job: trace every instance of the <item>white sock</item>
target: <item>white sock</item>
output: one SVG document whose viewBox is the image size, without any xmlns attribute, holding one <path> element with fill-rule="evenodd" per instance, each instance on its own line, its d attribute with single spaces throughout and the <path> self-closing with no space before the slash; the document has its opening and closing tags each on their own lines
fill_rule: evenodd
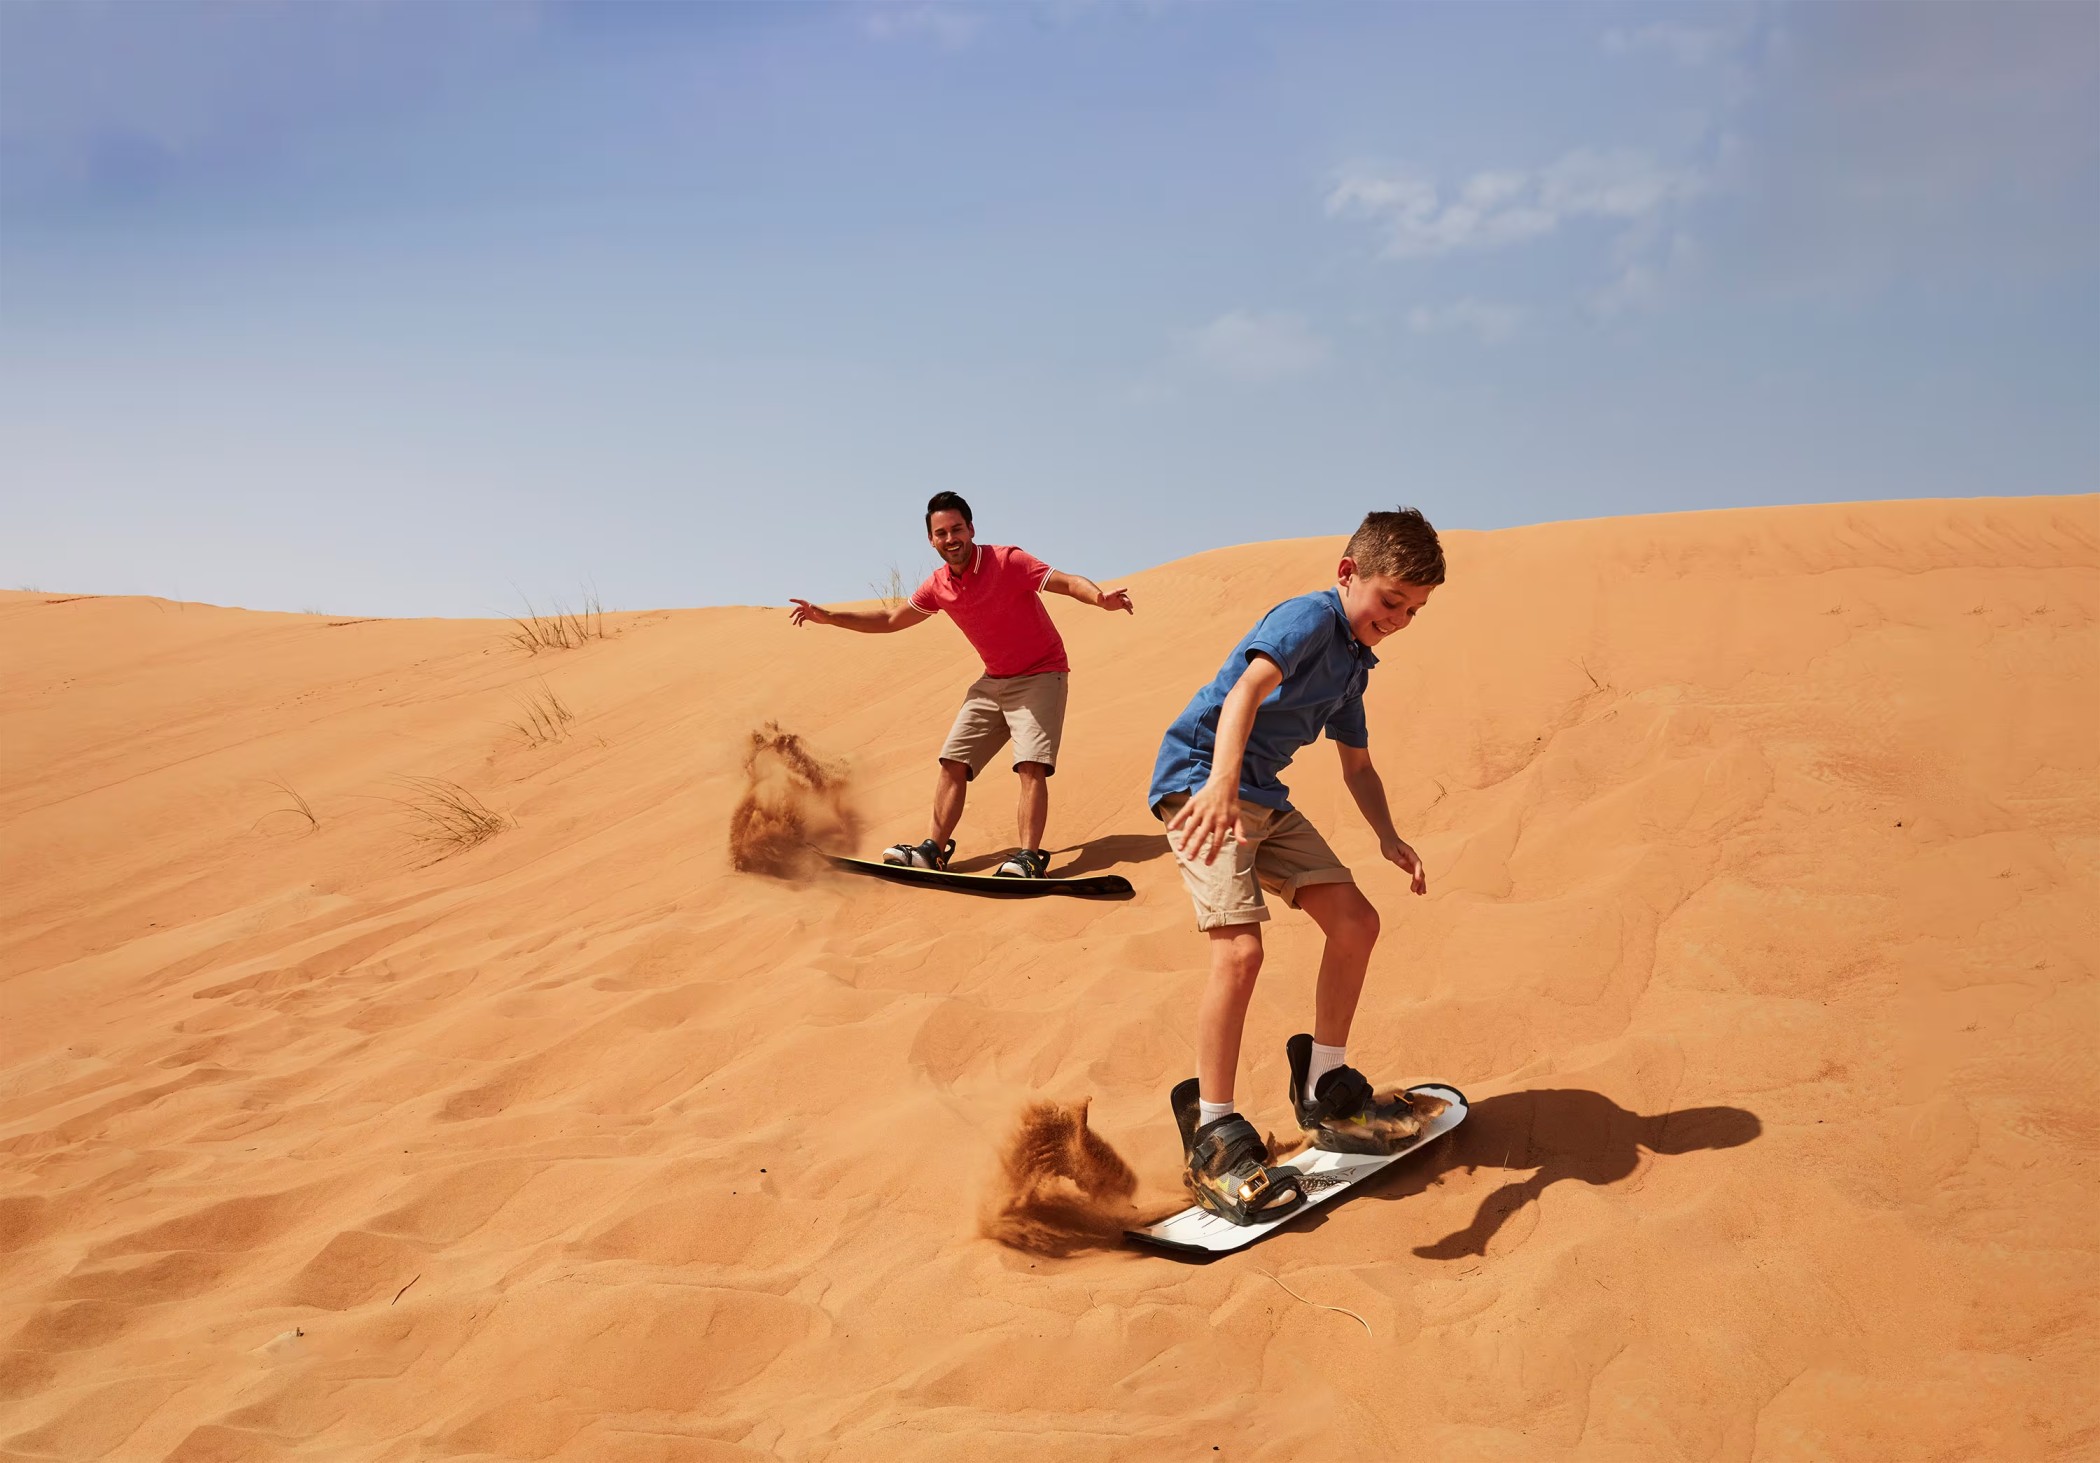
<svg viewBox="0 0 2100 1463">
<path fill-rule="evenodd" d="M 1234 1113 L 1235 1109 L 1231 1100 L 1220 1102 L 1205 1101 L 1199 1098 L 1199 1127 Z"/>
<path fill-rule="evenodd" d="M 1320 1079 L 1327 1073 L 1345 1064 L 1346 1044 L 1331 1046 L 1314 1042 L 1311 1046 L 1311 1055 L 1308 1068 L 1306 1092 L 1307 1097 L 1316 1096 Z"/>
</svg>

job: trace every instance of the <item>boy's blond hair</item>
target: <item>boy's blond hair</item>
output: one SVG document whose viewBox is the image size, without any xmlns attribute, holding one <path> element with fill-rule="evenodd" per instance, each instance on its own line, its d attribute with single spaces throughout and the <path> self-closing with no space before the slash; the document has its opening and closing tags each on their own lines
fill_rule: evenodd
<svg viewBox="0 0 2100 1463">
<path fill-rule="evenodd" d="M 1438 586 L 1445 581 L 1445 561 L 1436 531 L 1420 511 L 1409 506 L 1392 511 L 1375 511 L 1367 514 L 1345 548 L 1345 556 L 1353 560 L 1360 576 L 1386 575 L 1420 586 Z"/>
</svg>

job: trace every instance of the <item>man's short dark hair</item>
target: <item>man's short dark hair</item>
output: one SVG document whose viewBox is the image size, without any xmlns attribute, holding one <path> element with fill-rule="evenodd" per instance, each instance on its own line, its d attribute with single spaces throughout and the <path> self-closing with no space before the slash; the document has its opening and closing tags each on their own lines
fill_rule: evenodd
<svg viewBox="0 0 2100 1463">
<path fill-rule="evenodd" d="M 936 512 L 951 511 L 959 513 L 966 523 L 974 527 L 974 521 L 968 502 L 956 492 L 944 491 L 934 495 L 928 502 L 926 510 L 926 525 L 929 536 L 931 531 L 931 518 Z"/>
</svg>

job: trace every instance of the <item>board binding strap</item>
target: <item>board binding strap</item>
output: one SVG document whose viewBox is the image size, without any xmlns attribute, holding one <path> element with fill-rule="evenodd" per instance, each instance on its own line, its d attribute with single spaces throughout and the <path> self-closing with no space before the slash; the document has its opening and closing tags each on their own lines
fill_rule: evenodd
<svg viewBox="0 0 2100 1463">
<path fill-rule="evenodd" d="M 1133 897 L 1135 890 L 1126 878 L 1113 874 L 1060 877 L 1028 878 L 937 870 L 827 854 L 826 861 L 842 871 L 870 876 L 896 883 L 935 887 L 993 897 L 1022 898 L 1055 895 L 1120 899 Z"/>
<path fill-rule="evenodd" d="M 1156 1223 L 1123 1232 L 1128 1243 L 1202 1261 L 1241 1250 L 1310 1213 L 1355 1192 L 1380 1173 L 1455 1129 L 1467 1117 L 1468 1105 L 1463 1093 L 1445 1083 L 1415 1083 L 1404 1090 L 1443 1098 L 1451 1105 L 1424 1127 L 1407 1147 L 1390 1155 L 1351 1154 L 1308 1148 L 1275 1167 L 1295 1170 L 1305 1183 L 1306 1200 L 1282 1217 L 1241 1226 L 1194 1205 Z"/>
</svg>

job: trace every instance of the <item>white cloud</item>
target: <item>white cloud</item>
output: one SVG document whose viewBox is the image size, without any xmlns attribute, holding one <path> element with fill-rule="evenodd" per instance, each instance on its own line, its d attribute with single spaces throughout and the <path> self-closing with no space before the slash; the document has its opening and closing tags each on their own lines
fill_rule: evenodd
<svg viewBox="0 0 2100 1463">
<path fill-rule="evenodd" d="M 1611 282 L 1588 297 L 1586 304 L 1594 314 L 1607 318 L 1659 307 L 1699 264 L 1699 250 L 1690 236 L 1680 233 L 1670 236 L 1666 244 L 1629 239 L 1618 252 L 1619 272 Z"/>
<path fill-rule="evenodd" d="M 1185 345 L 1189 356 L 1206 369 L 1241 381 L 1265 381 L 1305 374 L 1322 366 L 1330 356 L 1329 344 L 1298 313 L 1232 310 L 1187 335 Z"/>
<path fill-rule="evenodd" d="M 1682 66 L 1702 66 L 1729 55 L 1742 40 L 1741 31 L 1731 28 L 1662 22 L 1629 29 L 1615 28 L 1606 32 L 1601 40 L 1608 54 L 1625 55 L 1645 51 L 1660 51 Z"/>
<path fill-rule="evenodd" d="M 985 12 L 968 9 L 956 4 L 872 4 L 863 18 L 863 27 L 868 35 L 885 40 L 913 36 L 929 36 L 944 50 L 959 50 L 971 44 L 985 24 Z"/>
<path fill-rule="evenodd" d="M 1407 316 L 1408 327 L 1417 334 L 1463 331 L 1473 333 L 1483 344 L 1499 344 L 1513 337 L 1522 322 L 1523 310 L 1512 305 L 1466 297 L 1433 307 L 1415 307 Z"/>
<path fill-rule="evenodd" d="M 1457 252 L 1501 248 L 1555 232 L 1565 220 L 1590 217 L 1636 222 L 1702 190 L 1703 182 L 1693 170 L 1668 168 L 1644 153 L 1630 150 L 1599 151 L 1582 147 L 1537 171 L 1501 170 L 1476 173 L 1448 194 L 1432 180 L 1411 172 L 1383 176 L 1365 172 L 1348 173 L 1326 197 L 1328 215 L 1369 219 L 1384 231 L 1384 254 L 1399 259 L 1429 258 Z"/>
</svg>

